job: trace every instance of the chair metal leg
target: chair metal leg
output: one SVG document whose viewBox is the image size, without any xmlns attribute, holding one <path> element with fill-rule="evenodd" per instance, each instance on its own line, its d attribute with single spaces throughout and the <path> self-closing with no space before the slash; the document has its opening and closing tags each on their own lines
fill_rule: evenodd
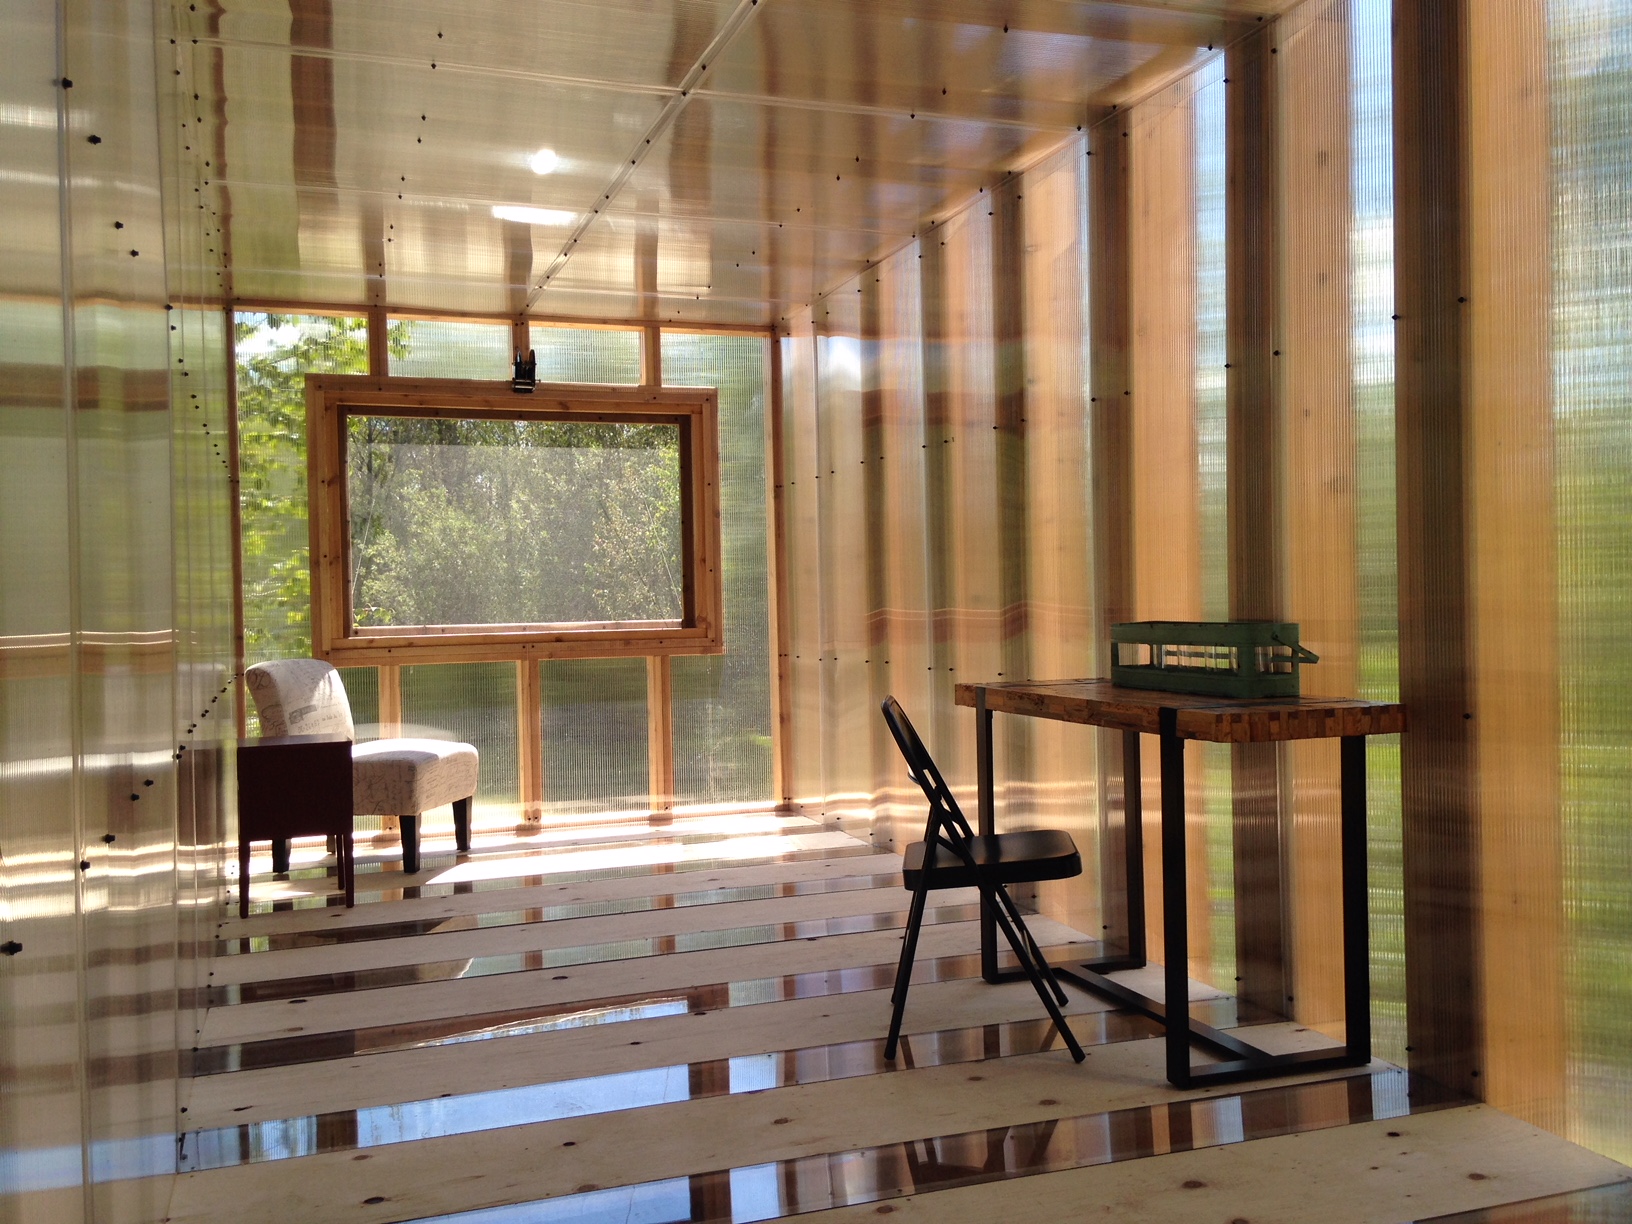
<svg viewBox="0 0 1632 1224">
<path fill-rule="evenodd" d="M 892 1004 L 905 996 L 907 982 L 910 978 L 910 968 L 915 956 L 917 935 L 927 904 L 927 892 L 921 893 L 915 891 L 909 904 L 909 909 L 904 927 L 902 955 L 899 960 L 896 978 L 892 987 L 891 1000 Z"/>
<path fill-rule="evenodd" d="M 405 874 L 416 874 L 420 869 L 419 838 L 419 814 L 399 816 L 403 854 L 403 869 Z"/>
<path fill-rule="evenodd" d="M 473 796 L 453 801 L 453 812 L 456 837 L 456 848 L 459 853 L 468 853 L 470 849 L 470 819 Z"/>
<path fill-rule="evenodd" d="M 922 886 L 914 891 L 903 939 L 903 946 L 892 993 L 892 1016 L 884 1054 L 886 1062 L 895 1059 L 906 999 L 921 925 L 926 906 L 928 889 Z"/>
<path fill-rule="evenodd" d="M 1081 1063 L 1086 1056 L 1054 998 L 1050 987 L 1054 983 L 1045 981 L 1044 974 L 1032 960 L 1028 949 L 1010 921 L 1004 906 L 993 896 L 993 908 L 998 926 L 1004 933 L 1038 995 L 1076 1061 Z M 999 888 L 983 887 L 982 892 L 990 894 L 1001 892 Z"/>
<path fill-rule="evenodd" d="M 1033 960 L 1039 968 L 1054 994 L 1058 1003 L 1063 1006 L 1068 1002 L 1068 997 L 1053 974 L 1046 959 L 1031 933 L 1018 908 L 1006 889 L 1000 887 L 994 890 L 1005 908 L 1012 923 L 1025 940 Z"/>
</svg>

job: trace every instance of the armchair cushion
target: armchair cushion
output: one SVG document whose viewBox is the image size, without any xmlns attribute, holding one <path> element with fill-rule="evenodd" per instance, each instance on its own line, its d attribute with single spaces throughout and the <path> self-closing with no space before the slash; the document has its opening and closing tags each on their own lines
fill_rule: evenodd
<svg viewBox="0 0 1632 1224">
<path fill-rule="evenodd" d="M 475 795 L 479 762 L 477 750 L 469 744 L 439 740 L 406 738 L 378 740 L 353 746 L 353 797 L 355 814 L 416 815 L 448 803 Z"/>
<path fill-rule="evenodd" d="M 257 664 L 247 669 L 245 677 L 261 723 L 261 735 L 268 737 L 311 735 L 329 735 L 355 740 L 355 729 L 345 688 L 338 673 L 330 664 L 318 659 L 282 659 Z"/>
</svg>

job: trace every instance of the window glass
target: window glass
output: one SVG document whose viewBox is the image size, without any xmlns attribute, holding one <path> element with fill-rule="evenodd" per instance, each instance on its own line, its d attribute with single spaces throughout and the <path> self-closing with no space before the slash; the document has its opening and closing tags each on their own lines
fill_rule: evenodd
<svg viewBox="0 0 1632 1224">
<path fill-rule="evenodd" d="M 274 658 L 305 657 L 311 654 L 309 548 L 307 513 L 304 377 L 307 373 L 360 374 L 368 372 L 367 320 L 359 317 L 240 312 L 235 317 L 245 648 L 248 663 Z"/>
<path fill-rule="evenodd" d="M 678 804 L 764 801 L 772 798 L 772 737 L 766 495 L 766 341 L 760 337 L 671 333 L 663 336 L 663 373 L 666 386 L 715 386 L 719 392 L 722 545 L 725 604 L 725 654 L 716 656 L 677 656 L 673 661 L 675 787 Z"/>
<path fill-rule="evenodd" d="M 553 815 L 620 810 L 645 810 L 649 805 L 647 705 L 647 667 L 644 659 L 553 660 L 540 663 L 544 809 L 546 822 Z"/>
<path fill-rule="evenodd" d="M 674 425 L 506 420 L 463 420 L 353 415 L 348 422 L 347 469 L 351 551 L 351 601 L 355 626 L 520 625 L 567 622 L 680 621 L 684 610 L 684 568 L 681 543 L 679 427 Z"/>
<path fill-rule="evenodd" d="M 391 376 L 484 379 L 506 379 L 512 374 L 511 332 L 508 324 L 501 322 L 479 322 L 424 319 L 392 319 L 388 333 L 389 367 Z"/>
<path fill-rule="evenodd" d="M 510 662 L 406 666 L 401 669 L 403 736 L 463 741 L 477 746 L 480 759 L 477 801 L 513 804 L 519 801 L 516 665 Z"/>
<path fill-rule="evenodd" d="M 641 334 L 634 330 L 569 328 L 534 324 L 531 329 L 531 343 L 537 362 L 536 376 L 540 382 L 563 382 L 637 384 L 641 381 Z"/>
</svg>

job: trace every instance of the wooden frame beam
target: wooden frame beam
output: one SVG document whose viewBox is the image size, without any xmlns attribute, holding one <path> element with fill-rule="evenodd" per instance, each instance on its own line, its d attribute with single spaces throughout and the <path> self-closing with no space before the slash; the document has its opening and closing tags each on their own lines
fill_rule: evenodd
<svg viewBox="0 0 1632 1224">
<path fill-rule="evenodd" d="M 1412 713 L 1412 731 L 1401 743 L 1407 1027 L 1412 1070 L 1447 1088 L 1478 1097 L 1483 1034 L 1477 905 L 1479 836 L 1473 787 L 1464 415 L 1466 400 L 1464 361 L 1465 234 L 1466 6 L 1434 0 L 1396 0 L 1394 17 L 1396 362 L 1396 411 L 1400 698 Z"/>
<path fill-rule="evenodd" d="M 265 297 L 201 298 L 200 305 L 216 305 L 233 312 L 262 312 L 341 317 L 365 317 L 369 311 L 366 304 L 303 301 Z M 639 330 L 654 324 L 652 319 L 617 316 L 580 317 L 568 315 L 528 313 L 524 320 L 536 327 L 620 331 Z M 466 311 L 386 304 L 388 317 L 419 319 L 514 324 L 519 317 L 512 311 Z M 707 334 L 748 334 L 769 337 L 776 333 L 773 324 L 687 322 L 671 321 L 660 324 L 664 332 Z"/>
<path fill-rule="evenodd" d="M 516 693 L 517 699 L 519 794 L 525 824 L 541 823 L 544 794 L 544 769 L 542 743 L 542 688 L 539 660 L 523 659 L 516 662 L 517 678 Z"/>
<path fill-rule="evenodd" d="M 793 680 L 789 588 L 789 569 L 786 545 L 787 515 L 785 436 L 785 400 L 783 384 L 782 340 L 774 336 L 769 344 L 766 431 L 768 500 L 767 527 L 770 549 L 769 602 L 773 747 L 773 792 L 779 804 L 787 805 L 793 802 L 792 781 L 794 777 L 792 719 L 792 692 Z"/>
<path fill-rule="evenodd" d="M 231 576 L 233 588 L 232 625 L 235 727 L 239 738 L 247 735 L 246 683 L 242 680 L 247 664 L 243 584 L 242 516 L 235 322 L 234 314 L 229 310 L 224 312 L 224 332 L 227 344 L 226 371 L 228 478 L 230 497 L 229 519 Z"/>
<path fill-rule="evenodd" d="M 675 792 L 673 736 L 673 692 L 672 665 L 669 656 L 653 654 L 647 657 L 647 709 L 649 802 L 653 814 L 672 812 Z M 654 322 L 641 328 L 641 371 L 643 387 L 657 389 L 662 387 L 662 328 Z M 656 229 L 643 229 L 637 239 L 640 249 L 636 273 L 647 287 L 655 283 Z"/>
<path fill-rule="evenodd" d="M 1133 515 L 1133 432 L 1130 147 L 1124 114 L 1112 110 L 1090 127 L 1087 154 L 1090 330 L 1089 409 L 1095 612 L 1092 629 L 1093 675 L 1108 675 L 1110 625 L 1135 619 Z M 1109 941 L 1123 947 L 1144 946 L 1142 906 L 1134 905 L 1123 873 L 1129 836 L 1142 845 L 1141 778 L 1126 773 L 1129 756 L 1118 732 L 1097 730 L 1099 774 L 1101 921 Z M 1119 824 L 1112 821 L 1113 799 L 1123 813 Z"/>
</svg>

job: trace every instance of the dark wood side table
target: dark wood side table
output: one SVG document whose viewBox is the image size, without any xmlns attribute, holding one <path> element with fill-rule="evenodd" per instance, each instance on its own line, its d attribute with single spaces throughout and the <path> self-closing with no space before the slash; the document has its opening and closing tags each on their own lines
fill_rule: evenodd
<svg viewBox="0 0 1632 1224">
<path fill-rule="evenodd" d="M 1165 1024 L 1168 1080 L 1179 1088 L 1364 1064 L 1371 1058 L 1365 736 L 1405 731 L 1405 708 L 1396 704 L 1325 698 L 1236 700 L 1120 688 L 1103 679 L 956 685 L 955 701 L 976 710 L 979 833 L 995 833 L 991 715 L 1000 712 L 1122 730 L 1126 803 L 1125 860 L 1128 934 L 1126 954 L 1101 957 L 1059 972 L 1091 990 Z M 1336 737 L 1341 739 L 1341 862 L 1345 1003 L 1345 1044 L 1338 1049 L 1272 1054 L 1189 1016 L 1184 740 L 1230 743 L 1267 742 Z M 1165 1000 L 1152 999 L 1104 975 L 1146 964 L 1139 735 L 1159 736 L 1162 786 L 1161 814 Z M 995 921 L 983 912 L 981 923 L 982 968 L 988 982 L 1003 979 L 997 968 Z M 1201 1045 L 1224 1061 L 1197 1066 L 1191 1063 L 1190 1046 Z"/>
<path fill-rule="evenodd" d="M 240 914 L 248 917 L 250 844 L 254 841 L 273 840 L 275 859 L 282 858 L 282 870 L 287 870 L 287 839 L 297 836 L 325 835 L 336 839 L 340 872 L 348 908 L 354 905 L 355 887 L 351 740 L 320 736 L 289 736 L 239 739 L 237 759 L 240 887 Z"/>
</svg>

